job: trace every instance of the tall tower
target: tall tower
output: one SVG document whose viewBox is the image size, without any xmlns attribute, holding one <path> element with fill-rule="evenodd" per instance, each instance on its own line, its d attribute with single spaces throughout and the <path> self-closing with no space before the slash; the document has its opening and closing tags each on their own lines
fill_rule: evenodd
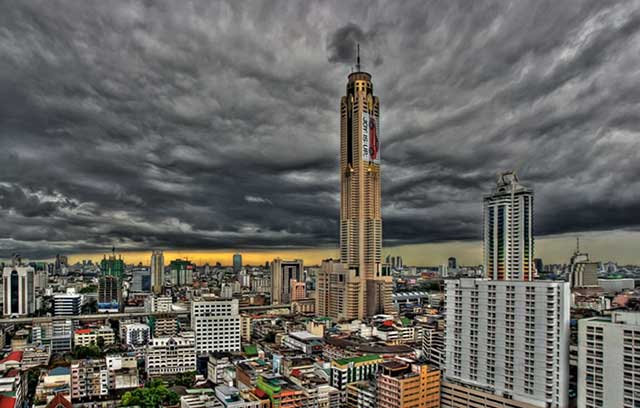
<svg viewBox="0 0 640 408">
<path fill-rule="evenodd" d="M 153 250 L 151 258 L 151 271 L 152 289 L 155 294 L 158 295 L 161 293 L 164 282 L 164 258 L 162 250 Z"/>
<path fill-rule="evenodd" d="M 382 245 L 381 190 L 379 127 L 379 98 L 373 94 L 373 86 L 370 73 L 360 71 L 359 45 L 358 47 L 356 71 L 349 75 L 346 87 L 346 95 L 341 97 L 340 110 L 340 168 L 341 190 L 340 219 L 340 236 L 341 262 L 354 272 L 357 285 L 357 304 L 359 317 L 385 312 L 391 312 L 391 278 L 383 276 L 381 259 Z"/>
<path fill-rule="evenodd" d="M 534 250 L 534 241 L 532 232 L 533 220 L 533 191 L 521 185 L 515 172 L 504 172 L 499 176 L 496 187 L 492 193 L 484 197 L 484 265 L 486 277 L 495 280 L 533 280 L 534 270 L 533 260 Z"/>
</svg>

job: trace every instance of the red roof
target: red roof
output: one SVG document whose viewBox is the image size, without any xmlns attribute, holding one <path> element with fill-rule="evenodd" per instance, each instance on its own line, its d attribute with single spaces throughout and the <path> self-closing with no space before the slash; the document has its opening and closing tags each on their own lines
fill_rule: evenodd
<svg viewBox="0 0 640 408">
<path fill-rule="evenodd" d="M 47 405 L 46 407 L 49 408 L 56 408 L 60 407 L 67 408 L 72 408 L 72 405 L 70 401 L 66 399 L 64 395 L 62 393 L 58 393 Z"/>
<path fill-rule="evenodd" d="M 77 334 L 89 334 L 93 331 L 90 329 L 78 329 L 74 332 Z"/>
<path fill-rule="evenodd" d="M 8 356 L 1 360 L 0 359 L 0 364 L 6 363 L 6 362 L 10 361 L 21 362 L 22 360 L 23 355 L 23 351 L 12 351 Z"/>
<path fill-rule="evenodd" d="M 16 399 L 13 397 L 6 396 L 2 395 L 0 395 L 0 408 L 13 408 L 15 407 Z"/>
<path fill-rule="evenodd" d="M 291 376 L 296 377 L 300 377 L 301 373 L 302 372 L 298 369 L 295 369 L 291 371 Z"/>
<path fill-rule="evenodd" d="M 263 390 L 256 388 L 253 391 L 253 392 L 257 397 L 262 398 L 266 398 L 267 396 L 267 395 Z M 1 406 L 0 408 L 2 408 Z"/>
</svg>

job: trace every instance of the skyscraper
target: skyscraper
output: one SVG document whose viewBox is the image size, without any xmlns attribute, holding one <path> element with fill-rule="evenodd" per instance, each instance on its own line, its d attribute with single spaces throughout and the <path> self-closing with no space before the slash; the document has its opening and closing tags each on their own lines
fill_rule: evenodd
<svg viewBox="0 0 640 408">
<path fill-rule="evenodd" d="M 161 294 L 162 288 L 164 281 L 164 258 L 162 250 L 153 250 L 151 258 L 151 271 L 152 289 L 155 294 Z"/>
<path fill-rule="evenodd" d="M 291 281 L 294 280 L 298 282 L 304 281 L 303 272 L 303 259 L 288 260 L 284 260 L 277 258 L 271 262 L 271 284 L 272 288 L 271 293 L 271 298 L 272 304 L 285 304 L 290 302 L 291 298 Z"/>
<path fill-rule="evenodd" d="M 391 296 L 391 278 L 383 275 L 381 255 L 382 245 L 381 190 L 379 127 L 379 113 L 380 105 L 378 97 L 373 95 L 373 86 L 370 73 L 360 71 L 360 60 L 358 52 L 357 61 L 357 70 L 349 75 L 346 88 L 346 95 L 341 98 L 340 109 L 340 168 L 341 190 L 340 217 L 340 246 L 341 262 L 353 270 L 356 285 L 352 285 L 356 293 L 350 293 L 345 297 L 357 299 L 357 314 L 352 318 L 360 318 L 378 313 L 392 311 Z"/>
<path fill-rule="evenodd" d="M 236 276 L 238 275 L 242 268 L 242 255 L 239 253 L 237 253 L 233 255 L 233 271 Z"/>
<path fill-rule="evenodd" d="M 532 232 L 533 220 L 533 191 L 521 185 L 515 172 L 504 172 L 499 176 L 496 187 L 492 193 L 484 197 L 484 266 L 486 277 L 495 280 L 533 280 L 534 271 L 533 258 L 534 250 L 534 241 Z"/>
<path fill-rule="evenodd" d="M 101 312 L 118 312 L 122 302 L 122 277 L 124 273 L 125 267 L 124 261 L 120 258 L 116 257 L 114 248 L 112 255 L 107 258 L 106 256 L 101 260 L 100 269 L 101 270 L 98 285 L 98 310 Z"/>
<path fill-rule="evenodd" d="M 33 267 L 14 265 L 3 268 L 4 311 L 4 315 L 27 315 L 35 312 L 35 287 L 34 278 L 35 272 Z"/>
</svg>

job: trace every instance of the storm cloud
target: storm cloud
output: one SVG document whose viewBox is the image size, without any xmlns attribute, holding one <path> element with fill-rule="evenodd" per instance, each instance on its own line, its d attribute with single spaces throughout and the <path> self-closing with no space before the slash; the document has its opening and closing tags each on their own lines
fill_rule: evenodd
<svg viewBox="0 0 640 408">
<path fill-rule="evenodd" d="M 535 189 L 535 229 L 537 235 L 639 229 L 640 218 L 640 2 L 572 1 L 432 1 L 380 2 L 372 1 L 264 2 L 27 1 L 0 4 L 0 257 L 14 251 L 44 257 L 55 253 L 110 249 L 190 248 L 194 249 L 324 247 L 338 245 L 338 106 L 354 61 L 355 44 L 360 42 L 363 68 L 373 74 L 374 91 L 381 99 L 381 130 L 383 169 L 383 212 L 385 245 L 480 239 L 483 195 L 491 190 L 499 171 L 516 169 L 523 184 Z"/>
</svg>

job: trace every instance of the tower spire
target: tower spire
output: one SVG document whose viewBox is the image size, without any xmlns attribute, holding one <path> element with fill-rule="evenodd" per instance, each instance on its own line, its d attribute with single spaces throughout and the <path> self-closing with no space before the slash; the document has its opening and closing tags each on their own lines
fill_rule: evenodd
<svg viewBox="0 0 640 408">
<path fill-rule="evenodd" d="M 356 72 L 360 72 L 361 68 L 360 67 L 360 47 L 358 42 L 357 45 L 357 50 L 356 67 Z"/>
</svg>

